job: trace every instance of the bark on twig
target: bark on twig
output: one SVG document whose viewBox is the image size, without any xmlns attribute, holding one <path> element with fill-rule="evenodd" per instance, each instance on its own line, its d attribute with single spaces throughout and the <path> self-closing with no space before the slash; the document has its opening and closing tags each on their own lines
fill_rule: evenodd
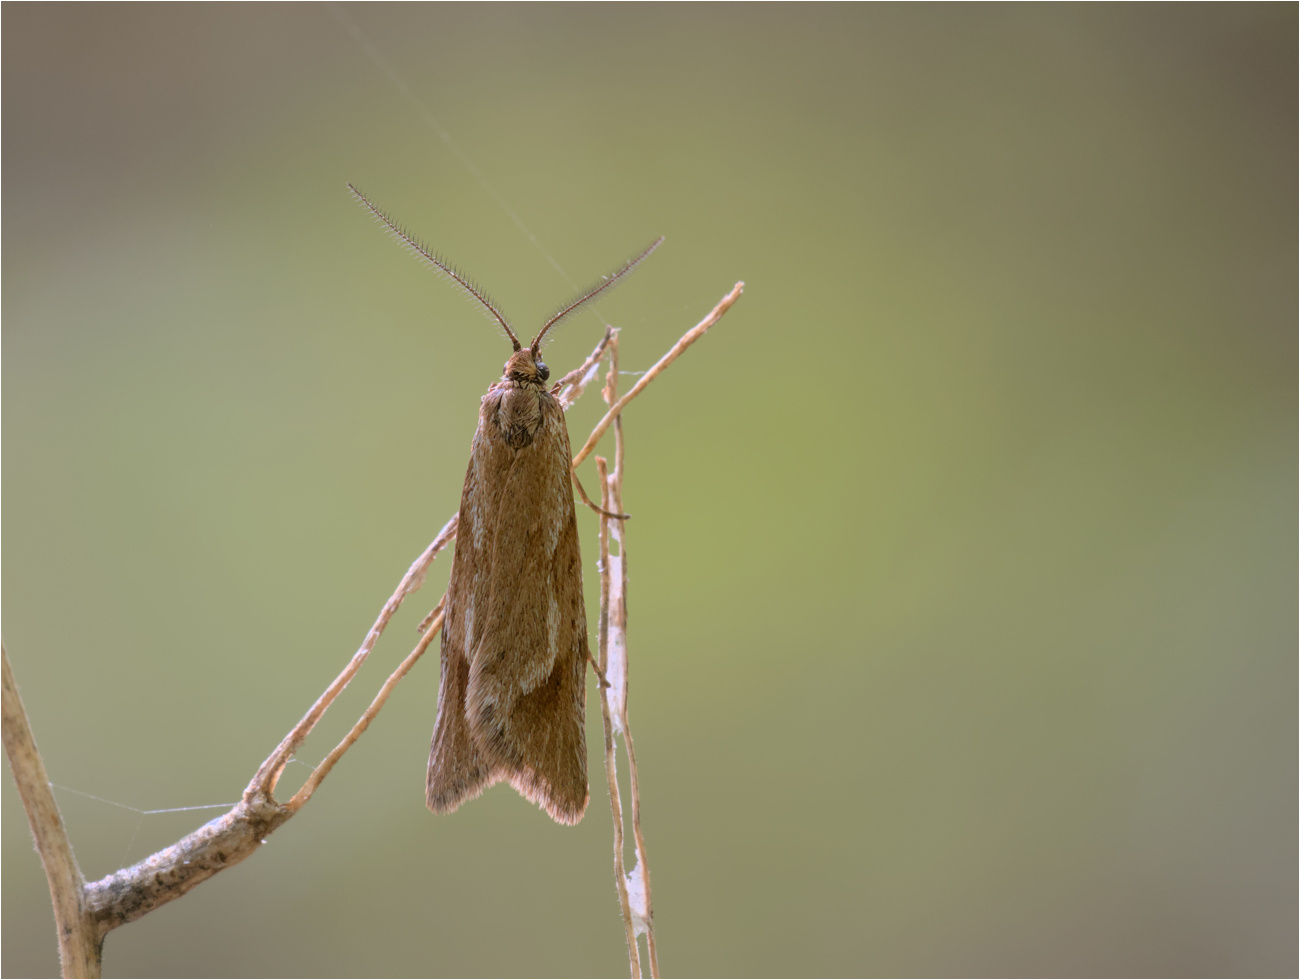
<svg viewBox="0 0 1300 980">
<path fill-rule="evenodd" d="M 168 847 L 135 864 L 85 886 L 86 904 L 105 932 L 128 923 L 183 895 L 202 882 L 251 855 L 272 832 L 292 816 L 291 811 L 263 794 L 248 794 L 234 808 Z"/>
</svg>

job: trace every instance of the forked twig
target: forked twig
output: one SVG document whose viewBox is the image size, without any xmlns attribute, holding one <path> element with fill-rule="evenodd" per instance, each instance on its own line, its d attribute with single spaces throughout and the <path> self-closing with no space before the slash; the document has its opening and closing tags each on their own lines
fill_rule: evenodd
<svg viewBox="0 0 1300 980">
<path fill-rule="evenodd" d="M 259 767 L 239 802 L 227 813 L 136 864 L 94 882 L 84 883 L 58 813 L 5 655 L 4 657 L 3 740 L 50 882 L 64 976 L 99 976 L 103 937 L 111 931 L 184 894 L 218 872 L 245 859 L 302 807 L 348 748 L 363 734 L 397 684 L 426 650 L 442 625 L 442 601 L 427 621 L 418 644 L 386 681 L 348 735 L 316 767 L 295 795 L 279 804 L 272 794 L 285 767 L 326 711 L 360 669 L 403 600 L 422 585 L 434 557 L 456 536 L 458 517 L 454 515 L 409 568 L 349 663 Z M 652 973 L 658 976 L 634 760 L 626 727 L 625 670 L 619 683 L 602 689 L 603 713 L 608 710 L 605 694 L 618 685 L 623 706 L 609 721 L 625 733 L 633 791 L 633 825 L 641 880 L 631 880 L 630 885 L 644 885 L 644 930 L 639 921 L 636 887 L 629 889 L 629 878 L 619 871 L 621 895 L 634 949 L 637 931 L 647 931 Z M 688 346 L 701 336 L 740 296 L 744 283 L 738 283 L 708 316 L 690 331 L 627 394 L 613 404 L 573 461 L 576 468 L 625 406 Z M 595 375 L 603 353 L 615 339 L 612 329 L 578 370 L 569 373 L 555 386 L 566 410 Z M 616 484 L 612 487 L 602 471 L 602 497 L 621 513 L 621 427 L 616 427 Z M 602 518 L 602 538 L 608 546 L 608 528 L 621 526 L 621 519 Z M 626 624 L 621 611 L 613 618 L 619 628 Z M 616 818 L 621 843 L 621 816 Z M 621 545 L 621 529 L 613 532 Z"/>
<path fill-rule="evenodd" d="M 314 769 L 296 795 L 283 805 L 273 798 L 274 788 L 287 763 L 328 708 L 357 673 L 404 598 L 422 585 L 432 560 L 454 537 L 458 519 L 454 515 L 402 578 L 354 656 L 307 713 L 260 766 L 236 807 L 178 841 L 136 864 L 84 886 L 86 909 L 95 918 L 101 937 L 111 929 L 126 924 L 179 897 L 211 876 L 245 859 L 263 843 L 268 835 L 300 810 L 343 753 L 360 736 L 395 685 L 427 648 L 436 631 L 428 630 L 413 651 L 383 687 L 373 703 L 341 744 Z"/>
<path fill-rule="evenodd" d="M 295 811 L 312 796 L 316 788 L 346 751 L 354 744 L 380 710 L 397 684 L 421 657 L 441 628 L 445 614 L 446 594 L 438 604 L 425 622 L 421 640 L 385 682 L 371 704 L 346 736 L 314 770 L 301 788 L 284 806 Z"/>
<path fill-rule="evenodd" d="M 284 768 L 326 711 L 360 669 L 391 619 L 407 595 L 421 588 L 434 557 L 454 539 L 458 523 L 458 514 L 452 516 L 432 542 L 410 567 L 386 603 L 354 656 L 307 713 L 282 741 L 276 749 L 263 763 L 245 791 L 245 798 L 258 793 L 270 797 Z M 285 806 L 292 814 L 310 797 L 322 778 L 314 771 L 303 788 L 311 787 L 304 797 L 301 789 Z M 329 769 L 337 759 L 327 759 Z"/>
</svg>

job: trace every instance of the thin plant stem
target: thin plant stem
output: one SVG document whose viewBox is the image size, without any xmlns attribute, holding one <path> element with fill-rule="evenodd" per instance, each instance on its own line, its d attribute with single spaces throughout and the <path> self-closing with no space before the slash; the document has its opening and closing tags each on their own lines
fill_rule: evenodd
<svg viewBox="0 0 1300 980">
<path fill-rule="evenodd" d="M 647 951 L 652 978 L 660 976 L 655 935 L 648 859 L 640 819 L 639 780 L 628 713 L 627 604 L 628 559 L 625 540 L 626 523 L 619 521 L 609 526 L 619 546 L 618 581 L 611 581 L 611 624 L 621 642 L 617 644 L 623 659 L 621 696 L 616 704 L 621 716 L 618 727 L 623 734 L 628 762 L 634 844 L 637 859 L 632 875 L 639 877 L 640 910 L 634 909 L 635 919 L 646 935 Z M 615 468 L 608 481 L 612 506 L 621 512 L 623 483 L 624 441 L 621 414 L 614 421 L 615 449 Z M 616 343 L 611 346 L 611 364 L 603 394 L 607 403 L 617 403 L 618 348 Z"/>
<path fill-rule="evenodd" d="M 85 883 L 63 823 L 13 675 L 7 652 L 0 645 L 0 658 L 3 662 L 2 724 L 4 745 L 46 874 L 57 923 L 61 969 L 64 977 L 100 977 L 102 968 L 102 932 L 85 907 Z"/>
<path fill-rule="evenodd" d="M 604 743 L 604 758 L 613 827 L 613 845 L 615 877 L 627 942 L 631 977 L 640 979 L 642 971 L 624 861 L 624 823 L 620 791 L 618 784 L 613 714 L 608 694 L 610 686 L 602 686 L 600 690 Z M 602 676 L 606 673 L 609 663 L 609 650 L 612 586 L 609 521 L 603 518 L 600 522 L 600 538 L 601 606 L 598 654 Z M 606 462 L 603 457 L 596 457 L 596 463 L 602 489 L 602 503 L 609 505 L 612 498 L 609 485 Z"/>
</svg>

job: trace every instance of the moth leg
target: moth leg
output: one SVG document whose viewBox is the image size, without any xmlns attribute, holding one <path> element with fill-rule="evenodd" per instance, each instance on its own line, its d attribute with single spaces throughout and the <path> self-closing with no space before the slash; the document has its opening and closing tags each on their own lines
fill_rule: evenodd
<svg viewBox="0 0 1300 980">
<path fill-rule="evenodd" d="M 576 470 L 571 468 L 573 482 L 576 487 L 583 502 L 590 508 L 598 514 L 613 519 L 624 520 L 629 519 L 631 515 L 615 513 L 604 510 L 590 500 L 578 477 Z"/>
<path fill-rule="evenodd" d="M 592 654 L 588 650 L 587 655 L 587 659 L 597 676 L 599 684 L 602 689 L 607 689 L 611 686 L 604 672 Z"/>
<path fill-rule="evenodd" d="M 421 635 L 425 633 L 437 615 L 444 607 L 444 603 L 439 603 L 421 622 L 417 628 L 416 632 Z"/>
</svg>

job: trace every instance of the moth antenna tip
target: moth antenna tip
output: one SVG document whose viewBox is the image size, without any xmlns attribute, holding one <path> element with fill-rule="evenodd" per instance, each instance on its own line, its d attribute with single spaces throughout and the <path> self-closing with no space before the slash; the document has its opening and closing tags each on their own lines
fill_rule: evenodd
<svg viewBox="0 0 1300 980">
<path fill-rule="evenodd" d="M 531 346 L 535 351 L 539 351 L 542 338 L 554 325 L 584 304 L 621 280 L 654 251 L 664 240 L 664 236 L 660 236 L 647 247 L 617 270 L 602 277 L 598 283 L 564 305 L 546 322 L 533 340 Z"/>
</svg>

